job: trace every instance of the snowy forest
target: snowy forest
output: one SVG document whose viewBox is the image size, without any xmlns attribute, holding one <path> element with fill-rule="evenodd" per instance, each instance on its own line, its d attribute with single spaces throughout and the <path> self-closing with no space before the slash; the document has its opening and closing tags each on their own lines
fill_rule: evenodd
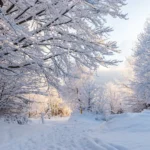
<svg viewBox="0 0 150 150">
<path fill-rule="evenodd" d="M 127 32 L 118 22 L 128 23 L 133 19 L 132 14 L 132 7 L 137 5 L 137 13 L 142 12 L 142 6 L 145 11 L 148 5 L 148 0 L 130 0 L 31 0 L 0 0 L 0 133 L 0 150 L 134 150 L 150 150 L 150 145 L 148 140 L 150 137 L 150 90 L 150 53 L 150 11 L 148 11 L 149 16 L 145 16 L 141 13 L 140 17 L 134 12 L 136 22 L 134 26 L 127 25 L 126 28 L 131 28 L 131 32 L 137 26 L 138 31 L 134 43 L 130 49 L 122 48 L 131 53 L 123 59 L 119 56 L 124 53 L 117 40 L 117 33 L 114 31 L 118 29 L 120 39 L 126 36 L 124 29 L 129 39 L 133 33 Z M 119 78 L 108 70 L 115 70 L 120 67 L 122 67 L 119 73 Z M 112 80 L 106 80 L 101 76 L 104 72 L 111 76 Z M 138 26 L 141 16 L 145 17 L 141 30 Z M 113 38 L 113 32 L 116 38 Z M 134 5 L 131 5 L 133 1 Z"/>
</svg>

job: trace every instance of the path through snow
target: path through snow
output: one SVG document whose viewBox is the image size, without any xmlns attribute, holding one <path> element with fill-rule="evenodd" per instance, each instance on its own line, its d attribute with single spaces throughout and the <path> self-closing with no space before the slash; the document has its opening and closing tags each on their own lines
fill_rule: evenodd
<svg viewBox="0 0 150 150">
<path fill-rule="evenodd" d="M 34 121 L 28 125 L 24 125 L 22 126 L 13 124 L 9 125 L 1 121 L 0 124 L 1 128 L 0 129 L 0 150 L 134 150 L 132 149 L 139 150 L 150 150 L 150 145 L 148 141 L 150 137 L 150 127 L 150 123 L 145 124 L 145 129 L 138 131 L 141 127 L 140 121 L 135 121 L 138 119 L 145 121 L 150 117 L 150 113 L 145 113 L 145 117 L 138 117 L 141 115 L 126 115 L 118 116 L 114 118 L 107 122 L 100 121 L 96 121 L 94 116 L 90 115 L 84 115 L 80 116 L 78 115 L 74 116 L 70 119 L 67 119 L 46 121 L 46 124 L 41 124 L 38 120 Z M 140 140 L 139 135 L 146 135 L 145 141 Z"/>
</svg>

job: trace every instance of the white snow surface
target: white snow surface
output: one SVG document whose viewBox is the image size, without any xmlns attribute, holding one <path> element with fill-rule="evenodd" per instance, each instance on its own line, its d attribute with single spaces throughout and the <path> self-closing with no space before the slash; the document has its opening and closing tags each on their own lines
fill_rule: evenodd
<svg viewBox="0 0 150 150">
<path fill-rule="evenodd" d="M 96 120 L 96 115 L 90 114 L 74 114 L 69 118 L 54 118 L 50 120 L 46 120 L 45 124 L 42 124 L 40 120 L 33 120 L 28 124 L 24 125 L 10 124 L 5 123 L 1 119 L 0 124 L 0 150 L 150 150 L 150 141 L 149 143 L 150 135 L 150 111 L 144 111 L 141 113 L 130 113 L 110 116 L 110 119 L 107 121 L 100 120 Z"/>
</svg>

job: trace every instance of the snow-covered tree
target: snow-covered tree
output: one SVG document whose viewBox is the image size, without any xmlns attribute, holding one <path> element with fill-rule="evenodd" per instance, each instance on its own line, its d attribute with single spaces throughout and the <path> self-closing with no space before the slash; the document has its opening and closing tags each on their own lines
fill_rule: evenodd
<svg viewBox="0 0 150 150">
<path fill-rule="evenodd" d="M 97 85 L 95 81 L 91 80 L 86 80 L 83 84 L 83 85 L 81 89 L 83 102 L 84 102 L 84 106 L 87 110 L 88 111 L 94 111 L 95 103 L 97 101 L 99 94 L 98 95 L 100 88 L 98 84 Z"/>
<path fill-rule="evenodd" d="M 101 96 L 102 87 L 94 80 L 94 72 L 90 72 L 84 68 L 82 68 L 83 72 L 77 68 L 74 68 L 72 72 L 72 76 L 74 76 L 74 78 L 68 78 L 62 88 L 61 96 L 62 94 L 63 99 L 67 101 L 67 103 L 72 103 L 70 104 L 73 110 L 77 110 L 78 109 L 83 111 L 84 110 L 92 112 L 92 111 L 96 112 L 97 110 L 96 106 L 97 100 L 99 100 Z"/>
<path fill-rule="evenodd" d="M 113 30 L 105 25 L 105 18 L 109 15 L 113 17 L 125 18 L 120 9 L 124 4 L 125 0 L 103 0 L 105 1 L 97 0 L 88 1 L 82 0 L 29 0 L 31 1 L 23 0 L 0 0 L 0 74 L 5 82 L 11 79 L 13 81 L 17 80 L 19 87 L 16 83 L 16 90 L 18 93 L 17 89 L 24 90 L 24 88 L 29 89 L 29 91 L 24 92 L 24 94 L 38 91 L 49 84 L 58 88 L 58 86 L 62 78 L 69 75 L 72 65 L 77 65 L 78 67 L 85 66 L 91 69 L 95 69 L 100 65 L 111 65 L 118 62 L 115 60 L 108 60 L 105 56 L 111 55 L 115 52 L 117 52 L 116 43 L 108 40 L 108 33 Z M 31 81 L 29 85 L 27 80 Z M 20 87 L 20 84 L 25 85 Z"/>
<path fill-rule="evenodd" d="M 104 97 L 103 101 L 104 100 L 106 105 L 105 106 L 105 111 L 106 113 L 110 113 L 114 114 L 121 113 L 123 112 L 122 105 L 122 97 L 121 99 L 122 93 L 118 85 L 111 82 L 110 82 L 106 84 L 104 88 Z"/>
<path fill-rule="evenodd" d="M 82 108 L 82 110 L 85 103 L 85 91 L 83 91 L 83 87 L 84 85 L 87 81 L 88 80 L 86 79 L 91 80 L 92 76 L 91 77 L 91 73 L 89 73 L 89 70 L 84 69 L 86 68 L 81 68 L 79 69 L 78 67 L 74 67 L 71 71 L 70 69 L 71 79 L 70 77 L 65 79 L 65 84 L 62 86 L 61 91 L 61 95 L 66 102 L 67 100 L 67 102 L 73 110 L 80 109 Z"/>
<path fill-rule="evenodd" d="M 15 74 L 23 73 L 27 71 L 34 71 L 44 75 L 49 74 L 48 78 L 52 84 L 57 82 L 57 77 L 68 74 L 68 70 L 71 63 L 76 63 L 79 65 L 84 65 L 91 68 L 96 68 L 100 64 L 112 64 L 117 62 L 115 61 L 110 61 L 105 59 L 104 55 L 112 55 L 115 50 L 116 52 L 116 47 L 114 42 L 106 41 L 105 35 L 112 30 L 108 27 L 105 27 L 104 18 L 106 15 L 110 15 L 116 17 L 124 18 L 124 15 L 122 15 L 119 8 L 124 5 L 123 0 L 115 1 L 105 1 L 103 2 L 99 1 L 94 5 L 88 5 L 88 2 L 83 1 L 65 0 L 52 0 L 48 1 L 42 0 L 34 0 L 30 1 L 22 0 L 14 1 L 16 0 L 8 0 L 3 3 L 1 10 L 1 39 L 1 52 L 0 54 L 1 62 L 0 66 L 1 70 L 6 70 L 10 74 L 14 73 Z"/>
<path fill-rule="evenodd" d="M 135 80 L 132 82 L 133 86 L 134 93 L 136 98 L 140 101 L 146 104 L 150 104 L 150 20 L 148 19 L 146 23 L 146 25 L 144 29 L 144 32 L 139 36 L 138 41 L 134 50 L 134 59 L 135 59 L 133 67 L 135 76 Z"/>
<path fill-rule="evenodd" d="M 36 93 L 43 94 L 42 92 L 43 90 L 38 91 L 38 87 L 35 86 L 36 85 L 38 86 L 38 82 L 36 78 L 37 77 L 31 77 L 33 78 L 27 76 L 23 77 L 24 76 L 5 76 L 1 74 L 0 77 L 0 117 L 2 116 L 6 116 L 4 117 L 11 115 L 12 117 L 16 117 L 19 115 L 23 114 L 23 116 L 27 114 L 27 110 L 29 107 L 29 103 L 33 102 L 31 98 L 30 100 L 27 95 L 32 94 L 30 93 L 38 94 Z"/>
</svg>

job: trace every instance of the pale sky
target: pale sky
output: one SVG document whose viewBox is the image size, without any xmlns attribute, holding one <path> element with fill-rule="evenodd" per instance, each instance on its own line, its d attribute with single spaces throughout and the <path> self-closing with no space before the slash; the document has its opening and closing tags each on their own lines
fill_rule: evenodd
<svg viewBox="0 0 150 150">
<path fill-rule="evenodd" d="M 122 60 L 124 60 L 129 56 L 132 54 L 132 49 L 134 46 L 138 36 L 143 30 L 145 22 L 148 17 L 150 17 L 150 0 L 127 0 L 127 5 L 122 8 L 122 10 L 124 13 L 128 13 L 128 20 L 116 19 L 110 19 L 109 18 L 108 23 L 114 30 L 111 34 L 111 39 L 117 41 L 119 49 L 123 52 L 115 57 L 118 58 Z M 122 65 L 121 63 L 120 65 Z"/>
<path fill-rule="evenodd" d="M 113 81 L 116 79 L 121 79 L 123 76 L 123 72 L 124 72 L 126 68 L 125 63 L 124 63 L 126 59 L 127 58 L 132 55 L 132 49 L 135 45 L 135 43 L 139 34 L 143 31 L 146 19 L 150 17 L 150 0 L 127 0 L 127 5 L 122 8 L 122 10 L 124 13 L 128 13 L 128 20 L 118 19 L 119 18 L 112 19 L 112 18 L 107 20 L 108 25 L 112 27 L 114 30 L 110 35 L 110 39 L 116 41 L 118 44 L 119 49 L 122 51 L 121 54 L 118 54 L 113 57 L 120 60 L 123 60 L 124 62 L 120 63 L 117 67 L 111 67 L 108 69 L 101 67 L 99 68 L 97 80 L 98 80 L 103 83 L 110 82 L 108 81 Z"/>
</svg>

